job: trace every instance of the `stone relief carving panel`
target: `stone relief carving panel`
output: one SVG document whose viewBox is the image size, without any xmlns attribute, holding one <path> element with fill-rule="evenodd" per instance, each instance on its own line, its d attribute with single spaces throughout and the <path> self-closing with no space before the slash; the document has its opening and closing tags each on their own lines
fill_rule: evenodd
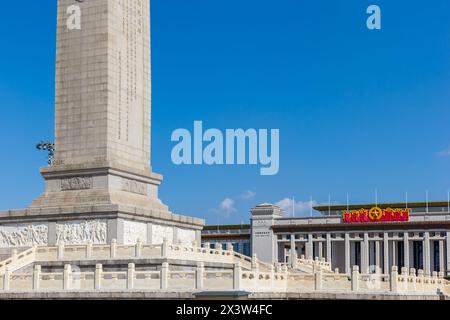
<svg viewBox="0 0 450 320">
<path fill-rule="evenodd" d="M 93 186 L 93 181 L 92 177 L 75 177 L 73 178 L 69 178 L 61 180 L 61 190 L 63 191 L 78 190 L 82 190 L 91 189 Z"/>
<path fill-rule="evenodd" d="M 195 231 L 191 230 L 183 229 L 178 229 L 177 233 L 178 243 L 182 244 L 183 245 L 192 245 L 195 240 L 196 242 L 196 236 Z"/>
<path fill-rule="evenodd" d="M 144 183 L 133 180 L 126 179 L 122 179 L 122 190 L 127 192 L 139 194 L 144 195 L 148 194 L 147 193 L 147 185 Z"/>
<path fill-rule="evenodd" d="M 165 238 L 167 239 L 169 243 L 173 243 L 173 238 L 174 232 L 173 227 L 157 225 L 152 225 L 152 244 L 162 244 Z"/>
<path fill-rule="evenodd" d="M 48 226 L 42 224 L 40 225 L 27 225 L 5 226 L 0 226 L 0 247 L 16 247 L 25 246 L 44 245 L 48 245 Z"/>
<path fill-rule="evenodd" d="M 107 225 L 106 221 L 98 220 L 88 220 L 84 221 L 80 221 L 61 223 L 56 225 L 56 233 L 57 243 L 63 242 L 66 244 L 87 244 L 90 240 L 94 244 L 106 244 L 107 240 Z"/>
<path fill-rule="evenodd" d="M 123 230 L 124 244 L 136 244 L 138 239 L 143 243 L 147 243 L 147 224 L 145 223 L 136 222 L 132 221 L 124 221 L 123 226 Z"/>
</svg>

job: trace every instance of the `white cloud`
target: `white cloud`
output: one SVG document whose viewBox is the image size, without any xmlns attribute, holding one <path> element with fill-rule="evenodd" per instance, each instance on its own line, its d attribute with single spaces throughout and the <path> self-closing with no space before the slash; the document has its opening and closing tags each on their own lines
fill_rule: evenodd
<svg viewBox="0 0 450 320">
<path fill-rule="evenodd" d="M 243 192 L 240 196 L 241 199 L 248 200 L 254 198 L 256 195 L 256 193 L 250 190 L 246 190 L 248 191 Z"/>
<path fill-rule="evenodd" d="M 286 215 L 291 216 L 292 216 L 293 210 L 294 207 L 295 211 L 295 215 L 298 216 L 305 216 L 310 214 L 311 208 L 318 205 L 319 204 L 315 201 L 295 201 L 295 204 L 293 199 L 288 198 L 284 198 L 275 204 L 276 205 L 283 209 Z"/>
<path fill-rule="evenodd" d="M 235 202 L 233 199 L 229 198 L 225 198 L 219 205 L 218 208 L 209 210 L 212 212 L 218 214 L 227 218 L 229 218 L 232 214 L 237 212 L 238 211 L 235 207 Z"/>
<path fill-rule="evenodd" d="M 446 157 L 450 156 L 450 146 L 449 148 L 444 150 L 437 153 L 437 155 L 441 156 Z"/>
</svg>

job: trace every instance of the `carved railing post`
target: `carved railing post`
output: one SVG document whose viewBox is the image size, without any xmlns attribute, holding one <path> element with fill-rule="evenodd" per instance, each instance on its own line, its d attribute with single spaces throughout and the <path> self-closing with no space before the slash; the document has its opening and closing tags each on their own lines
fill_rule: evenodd
<svg viewBox="0 0 450 320">
<path fill-rule="evenodd" d="M 111 242 L 110 249 L 110 256 L 113 260 L 116 256 L 117 252 L 117 240 L 115 239 L 114 238 Z"/>
<path fill-rule="evenodd" d="M 255 255 L 254 253 L 252 257 L 251 266 L 253 271 L 258 271 L 258 260 L 256 252 Z"/>
<path fill-rule="evenodd" d="M 6 267 L 4 275 L 3 284 L 3 289 L 4 291 L 8 291 L 10 288 L 10 280 L 11 272 L 9 267 Z"/>
<path fill-rule="evenodd" d="M 418 291 L 423 292 L 425 287 L 425 282 L 424 271 L 421 269 L 419 269 L 418 272 L 418 282 L 419 284 Z"/>
<path fill-rule="evenodd" d="M 64 266 L 63 281 L 63 290 L 69 290 L 71 287 L 71 265 L 66 265 Z"/>
<path fill-rule="evenodd" d="M 36 265 L 34 266 L 33 277 L 33 290 L 39 290 L 40 288 L 40 283 L 41 271 L 41 267 L 40 265 Z"/>
<path fill-rule="evenodd" d="M 323 282 L 323 275 L 321 270 L 320 270 L 314 274 L 315 278 L 315 290 L 322 290 Z"/>
<path fill-rule="evenodd" d="M 169 252 L 169 244 L 167 238 L 164 238 L 162 245 L 161 254 L 162 258 L 168 258 Z"/>
<path fill-rule="evenodd" d="M 91 240 L 89 240 L 86 245 L 86 259 L 88 259 L 92 258 L 92 248 L 93 244 Z"/>
<path fill-rule="evenodd" d="M 414 268 L 410 268 L 410 272 L 409 274 L 411 278 L 410 291 L 415 292 L 417 290 L 416 285 L 417 287 L 416 281 L 417 283 L 416 276 L 416 270 Z"/>
<path fill-rule="evenodd" d="M 166 262 L 165 261 L 162 265 L 161 270 L 161 289 L 164 290 L 168 289 L 169 273 L 169 264 Z"/>
<path fill-rule="evenodd" d="M 408 273 L 408 269 L 406 267 L 402 267 L 401 270 L 401 275 L 404 281 L 403 287 L 406 291 L 407 293 L 410 285 L 409 284 Z"/>
<path fill-rule="evenodd" d="M 58 245 L 58 260 L 60 260 L 64 259 L 64 255 L 65 245 L 63 241 L 60 241 Z"/>
<path fill-rule="evenodd" d="M 18 251 L 17 249 L 13 249 L 12 251 L 11 258 L 12 260 L 16 260 L 18 255 Z"/>
<path fill-rule="evenodd" d="M 351 283 L 351 290 L 354 291 L 358 291 L 359 289 L 359 266 L 355 265 L 357 266 L 353 266 L 352 272 Z"/>
<path fill-rule="evenodd" d="M 199 290 L 203 289 L 204 285 L 204 264 L 205 263 L 201 262 L 199 264 L 198 262 L 196 273 L 196 289 Z"/>
<path fill-rule="evenodd" d="M 297 252 L 294 251 L 291 255 L 291 266 L 294 270 L 295 269 L 298 267 L 298 257 Z"/>
<path fill-rule="evenodd" d="M 227 243 L 226 245 L 226 249 L 228 252 L 232 252 L 234 251 L 233 244 L 231 243 Z"/>
<path fill-rule="evenodd" d="M 135 254 L 137 258 L 141 257 L 142 253 L 142 242 L 139 238 L 136 243 Z"/>
<path fill-rule="evenodd" d="M 135 265 L 134 263 L 130 263 L 129 265 L 128 263 L 127 281 L 127 289 L 130 290 L 134 289 L 135 271 Z"/>
<path fill-rule="evenodd" d="M 233 282 L 233 289 L 236 290 L 241 290 L 241 289 L 242 270 L 240 262 L 238 262 L 234 265 Z"/>
<path fill-rule="evenodd" d="M 102 276 L 103 271 L 102 268 L 102 264 L 96 264 L 96 266 L 94 278 L 94 289 L 97 290 L 101 289 L 101 281 L 103 274 Z"/>
<path fill-rule="evenodd" d="M 398 292 L 398 270 L 397 266 L 393 266 L 391 271 L 390 282 L 390 288 L 391 292 L 396 293 Z"/>
</svg>

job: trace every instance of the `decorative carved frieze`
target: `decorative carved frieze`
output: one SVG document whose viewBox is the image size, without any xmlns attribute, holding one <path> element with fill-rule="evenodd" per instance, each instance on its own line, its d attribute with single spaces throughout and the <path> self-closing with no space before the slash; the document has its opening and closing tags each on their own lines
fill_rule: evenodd
<svg viewBox="0 0 450 320">
<path fill-rule="evenodd" d="M 74 178 L 69 178 L 61 180 L 61 190 L 63 191 L 78 190 L 82 190 L 91 189 L 93 186 L 93 178 L 91 177 L 72 177 Z"/>
<path fill-rule="evenodd" d="M 57 243 L 63 242 L 66 244 L 85 244 L 90 241 L 94 244 L 106 244 L 107 240 L 107 225 L 106 221 L 96 220 L 85 220 L 87 221 L 76 222 L 58 223 L 56 226 L 56 233 Z"/>
<path fill-rule="evenodd" d="M 167 239 L 169 243 L 173 243 L 173 238 L 174 232 L 173 227 L 158 225 L 153 225 L 152 228 L 152 244 L 162 244 L 165 237 Z"/>
<path fill-rule="evenodd" d="M 178 229 L 177 233 L 177 237 L 178 243 L 182 244 L 183 245 L 192 245 L 193 242 L 196 241 L 196 236 L 195 231 L 191 230 L 183 229 Z"/>
<path fill-rule="evenodd" d="M 39 225 L 27 225 L 5 226 L 0 226 L 0 247 L 16 247 L 25 246 L 44 245 L 48 245 L 48 226 L 43 224 Z"/>
<path fill-rule="evenodd" d="M 124 221 L 123 226 L 123 230 L 124 244 L 136 244 L 138 239 L 145 243 L 147 242 L 147 224 L 145 223 L 136 222 L 132 221 Z"/>
<path fill-rule="evenodd" d="M 122 190 L 127 192 L 139 194 L 144 195 L 148 194 L 147 193 L 147 185 L 144 183 L 133 180 L 127 179 L 122 179 Z"/>
</svg>

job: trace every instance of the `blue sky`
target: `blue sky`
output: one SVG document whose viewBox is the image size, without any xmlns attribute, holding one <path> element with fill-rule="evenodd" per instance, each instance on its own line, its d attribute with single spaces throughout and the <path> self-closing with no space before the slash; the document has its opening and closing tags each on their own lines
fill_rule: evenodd
<svg viewBox="0 0 450 320">
<path fill-rule="evenodd" d="M 152 0 L 152 67 L 153 93 L 152 164 L 155 171 L 164 174 L 165 180 L 160 190 L 161 197 L 174 212 L 206 218 L 208 223 L 239 223 L 248 219 L 250 207 L 262 202 L 276 203 L 286 198 L 296 197 L 298 214 L 308 214 L 307 205 L 301 201 L 327 202 L 330 193 L 333 203 L 345 203 L 348 192 L 352 203 L 374 201 L 374 189 L 378 189 L 379 201 L 402 201 L 407 190 L 411 201 L 425 200 L 425 190 L 429 190 L 430 200 L 446 200 L 450 182 L 450 139 L 448 125 L 450 113 L 450 18 L 450 2 L 446 0 L 419 1 L 351 0 L 271 0 Z M 56 1 L 25 1 L 5 1 L 0 11 L 0 36 L 2 43 L 0 54 L 0 134 L 2 138 L 0 209 L 23 208 L 43 191 L 43 181 L 39 174 L 39 167 L 45 165 L 45 154 L 35 150 L 35 144 L 42 139 L 53 139 L 53 120 Z M 192 129 L 194 120 L 202 120 L 205 128 L 280 128 L 280 173 L 275 176 L 260 176 L 258 167 L 250 166 L 174 166 L 171 161 L 171 132 L 178 128 Z M 366 27 L 366 8 L 371 4 L 380 5 L 382 12 L 382 31 L 369 31 Z"/>
</svg>

